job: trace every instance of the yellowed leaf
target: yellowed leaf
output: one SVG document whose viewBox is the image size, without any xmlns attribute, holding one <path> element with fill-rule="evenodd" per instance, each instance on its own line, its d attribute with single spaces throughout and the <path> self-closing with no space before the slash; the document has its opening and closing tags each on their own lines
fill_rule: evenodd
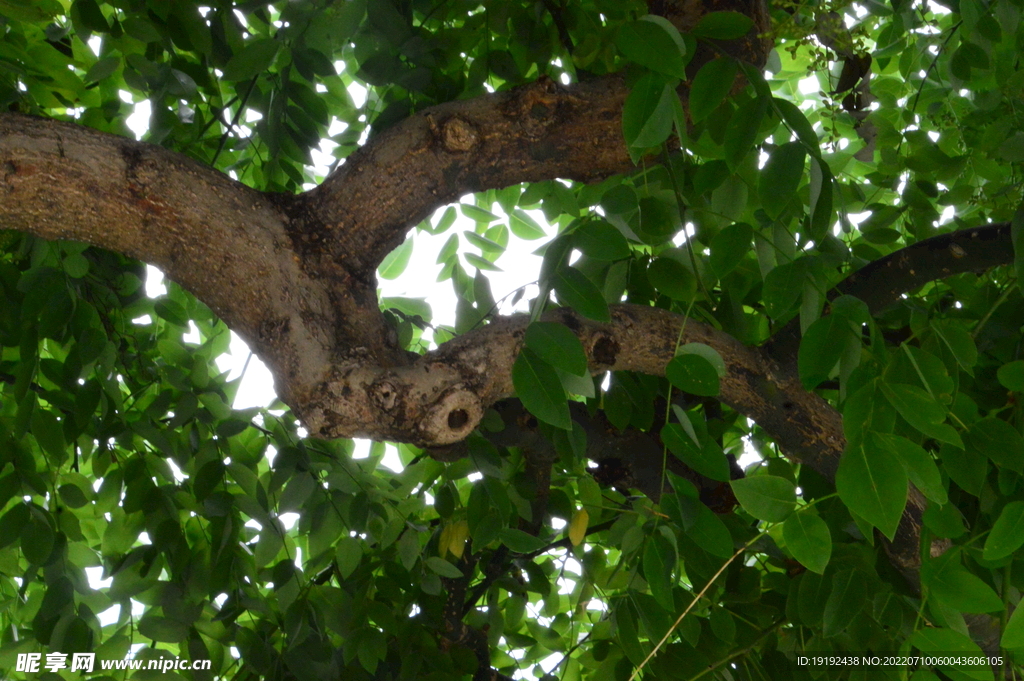
<svg viewBox="0 0 1024 681">
<path fill-rule="evenodd" d="M 589 515 L 585 508 L 581 508 L 574 513 L 570 521 L 568 535 L 573 546 L 576 546 L 583 542 L 588 528 L 589 520 Z"/>
<path fill-rule="evenodd" d="M 447 548 L 456 558 L 461 559 L 463 555 L 466 541 L 469 535 L 468 524 L 466 520 L 461 520 L 449 525 L 447 529 L 450 529 L 449 542 Z"/>
</svg>

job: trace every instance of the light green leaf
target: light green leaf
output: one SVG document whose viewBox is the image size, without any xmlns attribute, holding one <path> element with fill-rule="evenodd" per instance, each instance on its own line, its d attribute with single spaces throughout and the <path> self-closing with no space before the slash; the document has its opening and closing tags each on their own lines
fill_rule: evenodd
<svg viewBox="0 0 1024 681">
<path fill-rule="evenodd" d="M 791 515 L 783 524 L 783 536 L 787 547 L 795 559 L 813 572 L 823 574 L 831 557 L 832 547 L 831 535 L 828 526 L 811 510 L 802 510 Z"/>
<path fill-rule="evenodd" d="M 497 221 L 499 217 L 489 211 L 472 204 L 459 203 L 459 207 L 464 216 L 477 222 L 486 223 Z M 470 235 L 467 232 L 467 237 Z"/>
<path fill-rule="evenodd" d="M 413 249 L 413 239 L 407 238 L 405 241 L 389 253 L 383 260 L 378 268 L 378 275 L 382 278 L 388 280 L 393 280 L 398 278 L 404 271 L 410 259 Z"/>
<path fill-rule="evenodd" d="M 789 479 L 771 475 L 756 475 L 730 481 L 735 496 L 743 508 L 754 517 L 767 522 L 783 522 L 793 512 L 796 503 L 795 486 Z"/>
<path fill-rule="evenodd" d="M 531 217 L 523 210 L 515 208 L 510 215 L 509 226 L 512 232 L 518 237 L 527 240 L 532 240 L 543 238 L 546 234 L 542 227 Z"/>
<path fill-rule="evenodd" d="M 568 430 L 573 426 L 567 405 L 567 396 L 556 373 L 550 365 L 529 349 L 523 347 L 516 360 L 512 370 L 512 379 L 517 395 L 527 409 L 541 420 L 557 427 Z"/>
<path fill-rule="evenodd" d="M 906 503 L 908 490 L 908 478 L 902 464 L 889 452 L 866 447 L 861 444 L 849 448 L 843 453 L 836 475 L 836 489 L 840 497 L 849 509 L 876 527 L 892 541 Z"/>
</svg>

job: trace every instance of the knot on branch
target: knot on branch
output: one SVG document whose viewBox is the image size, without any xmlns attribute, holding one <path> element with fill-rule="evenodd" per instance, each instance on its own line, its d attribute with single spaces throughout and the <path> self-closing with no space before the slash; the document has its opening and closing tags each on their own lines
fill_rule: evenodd
<svg viewBox="0 0 1024 681">
<path fill-rule="evenodd" d="M 371 388 L 371 396 L 375 404 L 381 409 L 385 411 L 389 411 L 393 409 L 396 403 L 398 391 L 395 385 L 390 382 L 385 380 L 378 383 Z"/>
<path fill-rule="evenodd" d="M 454 115 L 443 124 L 441 132 L 441 140 L 445 150 L 451 152 L 464 153 L 472 150 L 479 142 L 479 135 L 474 127 L 469 121 Z"/>
<path fill-rule="evenodd" d="M 445 445 L 460 441 L 469 435 L 483 417 L 483 406 L 478 396 L 469 390 L 461 386 L 452 389 L 439 400 L 424 416 L 419 425 L 423 441 L 436 445 Z"/>
</svg>

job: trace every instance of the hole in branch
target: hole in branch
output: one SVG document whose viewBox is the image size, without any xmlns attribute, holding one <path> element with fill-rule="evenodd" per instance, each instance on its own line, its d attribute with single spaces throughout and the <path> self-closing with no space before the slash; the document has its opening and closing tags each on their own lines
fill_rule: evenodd
<svg viewBox="0 0 1024 681">
<path fill-rule="evenodd" d="M 460 429 L 468 423 L 469 419 L 469 415 L 467 411 L 463 409 L 455 409 L 448 414 L 448 424 L 449 428 L 456 430 Z"/>
</svg>

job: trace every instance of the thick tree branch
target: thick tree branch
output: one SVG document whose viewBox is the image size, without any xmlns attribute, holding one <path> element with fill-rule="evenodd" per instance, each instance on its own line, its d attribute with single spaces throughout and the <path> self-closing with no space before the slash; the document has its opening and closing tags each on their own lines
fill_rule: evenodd
<svg viewBox="0 0 1024 681">
<path fill-rule="evenodd" d="M 864 301 L 873 315 L 898 302 L 901 296 L 927 283 L 967 272 L 982 272 L 992 267 L 1012 263 L 1014 254 L 1009 223 L 993 223 L 986 225 L 953 231 L 925 239 L 870 263 L 847 277 L 827 294 L 830 300 L 842 295 L 851 295 Z M 784 364 L 794 364 L 800 340 L 800 320 L 794 319 L 777 331 L 765 346 L 766 351 L 777 361 Z"/>
</svg>

